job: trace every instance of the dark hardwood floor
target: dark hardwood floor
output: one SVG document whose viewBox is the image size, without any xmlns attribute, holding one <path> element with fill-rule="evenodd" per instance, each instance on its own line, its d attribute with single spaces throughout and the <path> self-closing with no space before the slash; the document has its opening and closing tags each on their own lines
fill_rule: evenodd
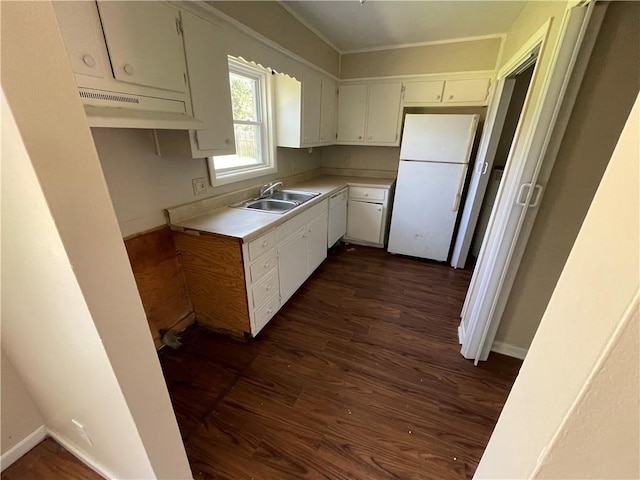
<svg viewBox="0 0 640 480">
<path fill-rule="evenodd" d="M 54 479 L 77 480 L 101 480 L 103 476 L 99 475 L 63 448 L 51 438 L 47 438 L 15 463 L 2 472 L 1 480 L 49 480 Z"/>
<path fill-rule="evenodd" d="M 243 344 L 194 326 L 185 331 L 180 350 L 162 349 L 160 359 L 195 479 L 363 479 L 471 479 L 520 366 L 521 361 L 495 354 L 478 367 L 460 357 L 457 336 L 459 315 L 471 272 L 454 270 L 447 266 L 392 256 L 378 249 L 339 246 L 256 339 Z M 1 480 L 46 479 L 96 479 L 100 477 L 49 438 L 2 473 Z"/>
<path fill-rule="evenodd" d="M 459 314 L 470 278 L 470 271 L 456 271 L 447 266 L 392 256 L 378 249 L 355 246 L 337 248 L 256 339 L 242 344 L 194 326 L 185 332 L 180 350 L 163 349 L 160 358 L 195 478 L 256 479 L 464 479 L 472 476 L 522 362 L 496 354 L 478 367 L 460 357 L 457 336 Z"/>
</svg>

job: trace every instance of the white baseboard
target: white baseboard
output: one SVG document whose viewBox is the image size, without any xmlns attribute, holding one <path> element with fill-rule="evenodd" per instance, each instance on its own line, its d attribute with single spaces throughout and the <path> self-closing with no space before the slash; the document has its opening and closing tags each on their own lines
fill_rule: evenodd
<svg viewBox="0 0 640 480">
<path fill-rule="evenodd" d="M 105 466 L 90 457 L 64 436 L 58 432 L 51 429 L 47 429 L 47 433 L 58 443 L 82 462 L 104 478 L 108 479 L 112 479 L 116 478 L 114 474 L 108 470 Z"/>
<path fill-rule="evenodd" d="M 458 336 L 459 344 L 462 345 L 465 337 L 466 332 L 465 331 L 464 323 L 461 321 L 460 325 L 458 327 Z"/>
<path fill-rule="evenodd" d="M 526 349 L 502 342 L 494 341 L 492 346 L 491 351 L 524 360 L 529 349 Z"/>
<path fill-rule="evenodd" d="M 47 434 L 45 426 L 44 425 L 39 427 L 13 447 L 3 454 L 0 459 L 0 463 L 1 471 L 3 471 L 11 465 L 46 438 Z"/>
</svg>

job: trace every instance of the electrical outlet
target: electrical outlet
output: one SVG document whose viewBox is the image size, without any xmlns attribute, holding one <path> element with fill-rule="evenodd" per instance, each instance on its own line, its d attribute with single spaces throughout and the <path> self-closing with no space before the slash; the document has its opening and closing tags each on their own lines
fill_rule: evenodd
<svg viewBox="0 0 640 480">
<path fill-rule="evenodd" d="M 71 420 L 71 421 L 75 428 L 80 438 L 84 440 L 88 445 L 93 446 L 93 444 L 84 427 L 78 420 L 74 419 Z"/>
<path fill-rule="evenodd" d="M 192 182 L 193 187 L 194 195 L 200 195 L 206 192 L 207 188 L 207 178 L 205 177 L 198 177 L 200 178 L 193 179 Z"/>
</svg>

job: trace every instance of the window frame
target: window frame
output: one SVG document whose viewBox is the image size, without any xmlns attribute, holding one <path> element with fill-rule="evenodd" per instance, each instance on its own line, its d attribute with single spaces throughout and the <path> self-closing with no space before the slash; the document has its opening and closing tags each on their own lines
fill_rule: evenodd
<svg viewBox="0 0 640 480">
<path fill-rule="evenodd" d="M 275 142 L 275 135 L 273 105 L 273 84 L 271 72 L 267 69 L 245 61 L 240 58 L 229 56 L 228 61 L 229 73 L 228 80 L 232 74 L 251 79 L 257 83 L 256 88 L 258 96 L 257 111 L 260 122 L 239 121 L 233 120 L 235 136 L 235 124 L 241 124 L 260 125 L 260 143 L 257 147 L 261 153 L 261 163 L 215 170 L 214 156 L 207 158 L 208 167 L 211 184 L 215 186 L 228 184 L 272 174 L 278 172 Z"/>
</svg>

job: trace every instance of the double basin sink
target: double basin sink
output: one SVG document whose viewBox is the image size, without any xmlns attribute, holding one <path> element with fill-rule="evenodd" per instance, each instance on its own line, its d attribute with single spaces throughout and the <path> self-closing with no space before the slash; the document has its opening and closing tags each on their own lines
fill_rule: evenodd
<svg viewBox="0 0 640 480">
<path fill-rule="evenodd" d="M 265 197 L 247 200 L 231 206 L 233 207 L 279 214 L 283 214 L 312 199 L 320 195 L 320 193 L 289 190 L 278 190 Z"/>
</svg>

